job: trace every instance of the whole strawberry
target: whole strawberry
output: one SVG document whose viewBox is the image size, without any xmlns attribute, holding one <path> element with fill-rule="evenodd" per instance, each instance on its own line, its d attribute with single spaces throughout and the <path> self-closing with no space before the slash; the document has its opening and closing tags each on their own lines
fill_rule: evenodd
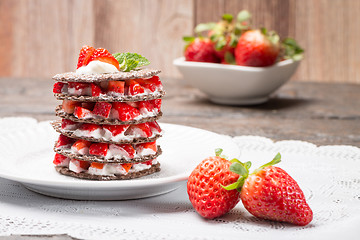
<svg viewBox="0 0 360 240">
<path fill-rule="evenodd" d="M 219 58 L 215 55 L 214 44 L 207 38 L 184 38 L 184 40 L 191 42 L 186 46 L 184 54 L 186 61 L 205 62 L 216 63 L 220 62 Z"/>
<path fill-rule="evenodd" d="M 196 167 L 188 178 L 187 187 L 189 198 L 193 206 L 198 213 L 205 218 L 212 219 L 220 216 L 230 211 L 240 200 L 240 193 L 236 190 L 226 190 L 221 186 L 230 184 L 237 181 L 239 177 L 239 175 L 232 172 L 229 169 L 231 162 L 219 156 L 223 150 L 218 150 L 215 157 L 209 157 L 204 160 Z"/>
<path fill-rule="evenodd" d="M 237 45 L 235 49 L 235 59 L 237 65 L 245 66 L 262 67 L 269 66 L 275 64 L 278 57 L 280 51 L 279 36 L 273 32 L 269 33 L 264 29 L 260 30 L 251 30 L 247 31 L 241 35 L 238 41 Z"/>
<path fill-rule="evenodd" d="M 230 167 L 234 172 L 238 172 L 242 176 L 237 183 L 224 187 L 228 189 L 241 188 L 241 199 L 244 206 L 251 214 L 257 217 L 276 221 L 287 222 L 294 224 L 303 226 L 306 225 L 312 221 L 313 215 L 312 211 L 306 201 L 303 193 L 295 180 L 287 173 L 282 168 L 271 166 L 281 161 L 281 157 L 279 153 L 272 161 L 255 170 L 252 174 L 248 175 L 248 168 L 243 166 L 245 165 L 240 162 L 236 162 Z"/>
</svg>

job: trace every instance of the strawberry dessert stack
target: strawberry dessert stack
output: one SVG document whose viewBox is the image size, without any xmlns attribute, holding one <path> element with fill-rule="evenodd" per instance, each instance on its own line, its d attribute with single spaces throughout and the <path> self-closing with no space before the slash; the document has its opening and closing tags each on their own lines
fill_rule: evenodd
<svg viewBox="0 0 360 240">
<path fill-rule="evenodd" d="M 116 180 L 137 178 L 160 171 L 160 165 L 157 161 L 157 157 L 162 153 L 161 148 L 156 144 L 156 140 L 161 136 L 162 131 L 156 120 L 162 116 L 161 107 L 161 99 L 164 95 L 161 81 L 157 75 L 161 71 L 152 69 L 140 69 L 139 67 L 149 64 L 148 60 L 140 55 L 133 53 L 119 53 L 112 55 L 106 49 L 84 46 L 80 52 L 76 72 L 70 72 L 56 75 L 52 78 L 56 81 L 53 89 L 54 95 L 58 100 L 62 100 L 62 104 L 56 108 L 56 115 L 62 119 L 53 123 L 53 127 L 60 135 L 54 147 L 55 155 L 54 164 L 57 171 L 62 174 L 78 178 L 97 180 Z"/>
</svg>

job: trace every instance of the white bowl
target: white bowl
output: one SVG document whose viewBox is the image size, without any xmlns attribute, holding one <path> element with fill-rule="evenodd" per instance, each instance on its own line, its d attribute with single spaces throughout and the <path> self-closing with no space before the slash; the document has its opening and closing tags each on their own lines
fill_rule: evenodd
<svg viewBox="0 0 360 240">
<path fill-rule="evenodd" d="M 246 105 L 263 103 L 269 99 L 270 95 L 283 85 L 295 73 L 300 61 L 287 60 L 279 62 L 272 66 L 268 67 L 250 67 L 230 65 L 211 63 L 195 62 L 185 61 L 184 57 L 174 59 L 173 64 L 178 67 L 185 81 L 190 85 L 197 88 L 206 94 L 212 102 L 221 104 L 240 105 Z"/>
</svg>

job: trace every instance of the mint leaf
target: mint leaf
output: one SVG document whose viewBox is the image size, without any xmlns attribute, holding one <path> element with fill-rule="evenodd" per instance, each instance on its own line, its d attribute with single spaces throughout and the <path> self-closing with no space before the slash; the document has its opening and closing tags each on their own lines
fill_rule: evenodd
<svg viewBox="0 0 360 240">
<path fill-rule="evenodd" d="M 189 36 L 184 36 L 183 39 L 185 42 L 191 42 L 195 40 L 195 37 Z"/>
<path fill-rule="evenodd" d="M 120 69 L 121 70 L 125 72 L 128 72 L 138 67 L 149 65 L 150 63 L 147 59 L 139 54 L 135 53 L 115 53 L 116 54 L 112 54 L 119 63 Z"/>
</svg>

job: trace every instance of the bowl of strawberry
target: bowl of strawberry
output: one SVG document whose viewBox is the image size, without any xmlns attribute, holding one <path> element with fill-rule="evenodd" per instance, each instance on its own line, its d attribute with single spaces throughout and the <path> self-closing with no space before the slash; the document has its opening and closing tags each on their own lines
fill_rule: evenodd
<svg viewBox="0 0 360 240">
<path fill-rule="evenodd" d="M 249 22 L 251 15 L 246 11 L 241 11 L 235 20 L 231 14 L 223 15 L 222 20 L 216 23 L 207 23 L 196 25 L 195 32 L 199 35 L 195 37 L 184 37 L 186 44 L 183 57 L 175 59 L 173 63 L 179 70 L 187 84 L 197 88 L 208 96 L 211 101 L 219 104 L 240 105 L 247 105 L 258 104 L 266 102 L 274 92 L 290 79 L 298 67 L 303 56 L 303 49 L 291 38 L 280 39 L 279 35 L 273 31 L 268 31 L 264 28 L 260 29 L 251 28 Z"/>
</svg>

